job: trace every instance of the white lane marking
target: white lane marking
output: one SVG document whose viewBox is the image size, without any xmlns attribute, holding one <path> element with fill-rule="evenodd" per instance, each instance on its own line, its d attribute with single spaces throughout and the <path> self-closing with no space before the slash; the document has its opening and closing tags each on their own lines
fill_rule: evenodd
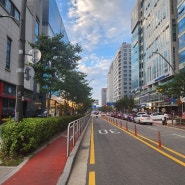
<svg viewBox="0 0 185 185">
<path fill-rule="evenodd" d="M 176 134 L 171 134 L 179 137 L 185 138 L 185 136 L 180 135 Z"/>
<path fill-rule="evenodd" d="M 149 129 L 154 130 L 159 130 L 157 129 L 152 127 L 148 127 Z"/>
</svg>

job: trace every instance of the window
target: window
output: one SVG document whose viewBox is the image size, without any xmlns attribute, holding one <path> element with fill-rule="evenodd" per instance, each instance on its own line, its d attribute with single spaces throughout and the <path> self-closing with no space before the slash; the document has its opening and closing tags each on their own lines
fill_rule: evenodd
<svg viewBox="0 0 185 185">
<path fill-rule="evenodd" d="M 11 4 L 10 0 L 5 0 L 5 7 L 8 12 L 11 13 Z"/>
<path fill-rule="evenodd" d="M 37 42 L 39 33 L 39 22 L 38 18 L 36 18 L 35 29 L 35 42 Z"/>
<path fill-rule="evenodd" d="M 10 69 L 10 64 L 11 50 L 11 39 L 9 38 L 7 38 L 7 43 L 6 56 L 6 64 L 5 68 L 8 69 Z"/>
<path fill-rule="evenodd" d="M 9 0 L 0 0 L 1 5 L 2 4 L 9 14 L 10 15 L 14 17 L 18 20 L 20 20 L 20 13 L 14 4 Z"/>
</svg>

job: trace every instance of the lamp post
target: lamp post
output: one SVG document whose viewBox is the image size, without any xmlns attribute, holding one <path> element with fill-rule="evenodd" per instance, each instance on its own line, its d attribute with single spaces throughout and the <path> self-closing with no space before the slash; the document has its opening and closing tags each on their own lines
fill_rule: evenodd
<svg viewBox="0 0 185 185">
<path fill-rule="evenodd" d="M 19 46 L 18 67 L 16 73 L 17 71 L 17 78 L 16 93 L 16 97 L 15 114 L 15 121 L 20 122 L 18 121 L 22 121 L 23 115 L 23 108 L 24 90 L 24 72 L 25 60 L 24 62 L 25 54 L 25 31 L 26 13 L 26 8 L 27 0 L 22 0 L 21 7 L 20 25 L 20 29 Z"/>
<path fill-rule="evenodd" d="M 173 67 L 169 62 L 161 53 L 157 52 L 152 52 L 153 54 L 157 54 L 161 56 L 170 67 L 172 70 L 173 71 L 173 75 L 176 73 L 174 68 Z M 172 118 L 172 126 L 173 124 L 173 116 Z M 183 106 L 182 104 L 182 108 L 183 110 Z"/>
<path fill-rule="evenodd" d="M 156 54 L 157 54 L 161 56 L 170 67 L 172 70 L 174 75 L 175 73 L 175 69 L 173 67 L 165 57 L 160 53 L 156 51 L 151 53 Z"/>
</svg>

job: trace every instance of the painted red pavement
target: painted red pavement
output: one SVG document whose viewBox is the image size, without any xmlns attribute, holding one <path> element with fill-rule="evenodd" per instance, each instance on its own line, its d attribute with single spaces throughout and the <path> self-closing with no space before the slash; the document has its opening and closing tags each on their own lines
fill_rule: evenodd
<svg viewBox="0 0 185 185">
<path fill-rule="evenodd" d="M 33 157 L 15 174 L 2 184 L 5 185 L 56 185 L 58 180 L 64 169 L 67 160 L 66 151 L 66 137 L 65 137 L 61 135 L 61 136 L 54 141 L 45 148 L 39 152 Z"/>
</svg>

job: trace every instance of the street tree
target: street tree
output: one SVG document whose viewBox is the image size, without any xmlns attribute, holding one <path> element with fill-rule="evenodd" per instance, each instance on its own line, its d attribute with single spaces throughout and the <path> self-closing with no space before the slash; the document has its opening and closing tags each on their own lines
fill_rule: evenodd
<svg viewBox="0 0 185 185">
<path fill-rule="evenodd" d="M 39 62 L 34 64 L 29 64 L 34 68 L 35 72 L 34 79 L 40 86 L 40 91 L 47 94 L 48 96 L 48 111 L 50 108 L 50 99 L 52 95 L 52 94 L 57 93 L 60 89 L 60 85 L 62 80 L 68 75 L 69 71 L 74 70 L 78 65 L 77 61 L 78 62 L 81 58 L 79 54 L 82 50 L 82 48 L 77 44 L 66 43 L 62 40 L 63 36 L 62 34 L 58 34 L 53 37 L 51 37 L 44 35 L 39 35 L 36 43 L 30 43 L 31 46 L 40 50 L 42 54 L 41 58 Z"/>
<path fill-rule="evenodd" d="M 134 103 L 134 99 L 132 97 L 128 96 L 124 96 L 124 97 L 117 101 L 116 101 L 115 105 L 116 109 L 123 112 L 128 111 L 129 112 L 134 108 L 135 104 Z"/>
<path fill-rule="evenodd" d="M 180 97 L 184 97 L 185 95 L 185 70 L 180 70 L 178 74 L 175 74 L 173 79 L 165 84 L 159 85 L 156 90 L 158 92 L 162 94 L 163 95 L 167 96 L 169 98 L 176 98 L 178 100 L 177 103 L 179 105 L 178 108 L 179 116 L 182 112 L 183 108 L 183 104 L 180 99 Z"/>
<path fill-rule="evenodd" d="M 178 98 L 181 96 L 185 96 L 185 70 L 181 70 L 178 74 L 175 74 L 173 79 L 170 81 L 164 84 L 158 86 L 156 90 L 157 92 L 161 92 L 160 93 L 169 97 L 173 97 Z"/>
<path fill-rule="evenodd" d="M 77 103 L 75 104 L 81 105 L 80 107 L 85 109 L 90 108 L 92 104 L 91 93 L 92 88 L 89 87 L 89 84 L 88 84 L 86 79 L 87 75 L 83 73 L 76 70 L 70 70 L 72 71 L 68 71 L 68 75 L 67 75 L 61 80 L 60 85 L 60 96 L 61 96 L 67 101 L 65 102 L 70 101 Z"/>
</svg>

